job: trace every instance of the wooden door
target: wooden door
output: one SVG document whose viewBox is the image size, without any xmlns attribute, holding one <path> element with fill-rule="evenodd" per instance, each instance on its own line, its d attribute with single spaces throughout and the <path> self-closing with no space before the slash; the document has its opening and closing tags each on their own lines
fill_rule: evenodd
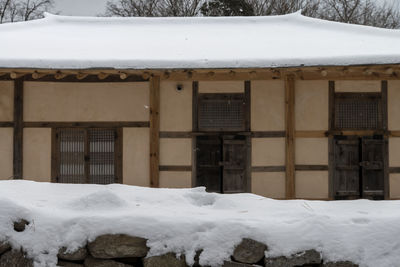
<svg viewBox="0 0 400 267">
<path fill-rule="evenodd" d="M 358 138 L 344 137 L 338 137 L 335 139 L 334 156 L 334 177 L 335 199 L 355 199 L 360 197 L 360 169 L 359 140 Z"/>
<path fill-rule="evenodd" d="M 356 199 L 360 198 L 373 199 L 384 199 L 385 159 L 385 142 L 382 137 L 335 137 L 334 156 L 334 185 L 335 199 Z"/>
<path fill-rule="evenodd" d="M 208 192 L 231 193 L 246 192 L 247 179 L 246 174 L 247 159 L 246 138 L 243 136 L 231 136 L 215 135 L 213 136 L 203 136 L 197 137 L 196 144 L 196 186 L 205 186 Z"/>
<path fill-rule="evenodd" d="M 385 145 L 385 141 L 381 139 L 373 139 L 373 137 L 363 137 L 361 143 L 362 157 L 362 161 L 360 164 L 362 172 L 362 197 L 372 199 L 384 199 L 384 163 Z"/>
</svg>

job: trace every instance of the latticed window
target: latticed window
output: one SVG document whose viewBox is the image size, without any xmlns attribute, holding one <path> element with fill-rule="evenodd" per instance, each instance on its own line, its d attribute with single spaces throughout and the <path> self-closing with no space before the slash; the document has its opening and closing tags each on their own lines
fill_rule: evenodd
<svg viewBox="0 0 400 267">
<path fill-rule="evenodd" d="M 198 113 L 198 128 L 202 131 L 244 131 L 245 127 L 245 103 L 243 94 L 199 94 Z"/>
<path fill-rule="evenodd" d="M 118 130 L 114 129 L 96 129 L 65 128 L 56 130 L 55 141 L 56 146 L 54 150 L 55 166 L 54 166 L 56 174 L 55 181 L 62 183 L 81 183 L 108 184 L 120 182 L 121 177 L 120 146 Z"/>
<path fill-rule="evenodd" d="M 352 93 L 348 94 L 342 93 L 344 94 L 338 94 L 335 98 L 335 129 L 364 130 L 373 130 L 382 128 L 382 123 L 383 117 L 382 112 L 381 97 L 375 94 L 354 94 Z"/>
</svg>

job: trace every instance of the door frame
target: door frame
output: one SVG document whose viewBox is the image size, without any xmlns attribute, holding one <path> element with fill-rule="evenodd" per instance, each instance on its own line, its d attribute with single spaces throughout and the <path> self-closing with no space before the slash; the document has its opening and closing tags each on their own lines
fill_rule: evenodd
<svg viewBox="0 0 400 267">
<path fill-rule="evenodd" d="M 387 102 L 388 90 L 388 82 L 384 80 L 381 83 L 381 91 L 370 93 L 366 92 L 354 93 L 335 93 L 335 81 L 329 81 L 329 119 L 328 124 L 329 130 L 328 132 L 329 136 L 328 141 L 329 179 L 329 191 L 329 200 L 335 200 L 335 188 L 334 177 L 335 167 L 334 156 L 335 136 L 340 135 L 345 135 L 359 137 L 364 137 L 378 135 L 382 135 L 384 143 L 384 155 L 383 159 L 384 167 L 384 199 L 390 199 L 389 167 L 389 153 L 388 142 L 389 138 L 388 125 L 388 106 Z M 346 133 L 346 129 L 337 129 L 335 126 L 335 104 L 336 94 L 342 96 L 347 94 L 352 95 L 358 94 L 374 96 L 380 96 L 380 103 L 382 118 L 382 126 L 378 129 L 374 129 L 357 131 L 357 129 L 352 129 L 353 131 Z"/>
<path fill-rule="evenodd" d="M 198 113 L 199 95 L 199 81 L 192 81 L 192 131 L 193 135 L 192 140 L 192 187 L 196 186 L 197 180 L 197 155 L 196 151 L 197 145 L 197 136 L 202 135 L 241 135 L 245 136 L 246 149 L 247 153 L 246 158 L 246 167 L 245 176 L 246 184 L 245 193 L 251 193 L 251 189 L 252 187 L 251 183 L 252 179 L 251 174 L 252 174 L 251 169 L 252 142 L 251 131 L 251 81 L 244 81 L 244 99 L 245 103 L 244 112 L 244 131 L 213 131 L 199 132 L 198 123 Z M 214 94 L 223 94 L 217 92 Z M 227 93 L 228 95 L 233 93 Z"/>
</svg>

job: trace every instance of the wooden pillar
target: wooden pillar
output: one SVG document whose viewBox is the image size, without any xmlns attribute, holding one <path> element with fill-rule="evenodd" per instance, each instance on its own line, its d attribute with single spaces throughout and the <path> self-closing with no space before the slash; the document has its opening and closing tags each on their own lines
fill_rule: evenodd
<svg viewBox="0 0 400 267">
<path fill-rule="evenodd" d="M 155 188 L 159 187 L 159 141 L 160 119 L 159 115 L 160 101 L 160 76 L 153 76 L 150 80 L 150 186 Z"/>
<path fill-rule="evenodd" d="M 14 179 L 23 179 L 23 79 L 15 79 L 14 82 L 14 124 L 13 147 L 13 175 Z"/>
<path fill-rule="evenodd" d="M 292 75 L 285 75 L 285 107 L 286 141 L 286 198 L 291 199 L 295 198 L 295 111 L 294 113 L 295 105 L 295 77 Z"/>
</svg>

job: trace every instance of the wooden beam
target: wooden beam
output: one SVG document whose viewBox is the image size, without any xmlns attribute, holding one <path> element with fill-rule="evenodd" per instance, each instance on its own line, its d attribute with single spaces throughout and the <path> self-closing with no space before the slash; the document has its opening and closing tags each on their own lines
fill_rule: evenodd
<svg viewBox="0 0 400 267">
<path fill-rule="evenodd" d="M 2 127 L 6 128 L 9 128 L 14 127 L 14 122 L 0 122 L 0 128 L 4 128 Z"/>
<path fill-rule="evenodd" d="M 159 116 L 160 108 L 160 76 L 154 76 L 150 78 L 150 186 L 155 188 L 159 187 L 159 141 L 160 119 L 160 114 Z"/>
<path fill-rule="evenodd" d="M 43 128 L 41 127 L 48 128 L 149 128 L 151 124 L 147 121 L 143 121 L 121 122 L 104 122 L 94 121 L 92 122 L 23 122 L 23 126 L 27 128 Z"/>
<path fill-rule="evenodd" d="M 35 79 L 36 80 L 44 77 L 48 75 L 49 74 L 44 73 L 40 73 L 36 71 L 33 73 L 32 74 L 32 79 Z"/>
<path fill-rule="evenodd" d="M 319 138 L 326 137 L 328 136 L 328 132 L 326 131 L 296 131 L 295 133 L 295 137 L 300 138 Z"/>
<path fill-rule="evenodd" d="M 286 137 L 286 132 L 284 131 L 259 131 L 255 132 L 251 132 L 251 137 L 254 138 L 277 138 Z"/>
<path fill-rule="evenodd" d="M 337 131 L 333 130 L 335 131 L 330 131 L 328 132 L 329 136 L 339 135 L 342 136 L 369 136 L 380 135 L 389 136 L 391 133 L 392 135 L 394 134 L 387 131 L 377 130 L 353 130 Z"/>
<path fill-rule="evenodd" d="M 160 138 L 192 138 L 193 136 L 192 132 L 160 132 Z"/>
<path fill-rule="evenodd" d="M 286 135 L 286 199 L 295 199 L 295 76 L 290 74 L 285 76 L 285 113 Z"/>
<path fill-rule="evenodd" d="M 89 74 L 87 73 L 78 73 L 76 76 L 76 77 L 78 80 L 82 80 L 86 78 Z"/>
<path fill-rule="evenodd" d="M 102 73 L 100 73 L 97 75 L 99 80 L 103 80 L 107 78 L 110 74 L 101 72 Z"/>
<path fill-rule="evenodd" d="M 123 80 L 127 79 L 128 75 L 126 74 L 128 73 L 122 72 L 120 74 L 120 79 Z"/>
<path fill-rule="evenodd" d="M 191 172 L 192 170 L 192 166 L 171 166 L 167 165 L 169 166 L 159 166 L 159 171 L 166 171 L 183 172 Z"/>
<path fill-rule="evenodd" d="M 251 81 L 245 81 L 244 88 L 245 86 L 245 131 L 251 131 Z"/>
<path fill-rule="evenodd" d="M 193 132 L 199 131 L 198 130 L 198 97 L 199 85 L 198 81 L 193 81 L 192 84 L 192 128 Z"/>
<path fill-rule="evenodd" d="M 252 167 L 251 170 L 253 172 L 285 172 L 286 168 L 285 166 L 254 166 L 256 167 Z"/>
<path fill-rule="evenodd" d="M 327 171 L 329 170 L 329 166 L 327 165 L 296 165 L 295 167 L 296 171 Z"/>
<path fill-rule="evenodd" d="M 66 73 L 58 72 L 54 74 L 54 78 L 57 80 L 59 80 L 63 79 L 69 75 Z"/>
<path fill-rule="evenodd" d="M 22 73 L 11 72 L 10 74 L 10 78 L 14 80 L 24 76 L 26 74 Z"/>
<path fill-rule="evenodd" d="M 14 123 L 13 146 L 13 175 L 14 179 L 23 179 L 23 83 L 23 79 L 16 79 L 14 82 Z"/>
</svg>

